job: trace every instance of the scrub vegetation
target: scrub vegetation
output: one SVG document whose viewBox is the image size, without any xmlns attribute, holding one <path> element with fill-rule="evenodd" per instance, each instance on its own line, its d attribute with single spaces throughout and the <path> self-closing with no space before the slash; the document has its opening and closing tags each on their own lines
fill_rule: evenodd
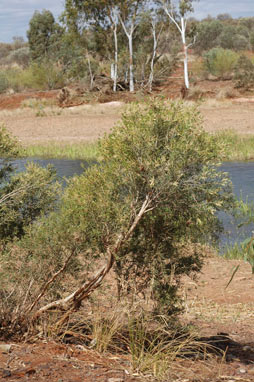
<svg viewBox="0 0 254 382">
<path fill-rule="evenodd" d="M 32 335 L 43 328 L 44 335 L 62 336 L 68 327 L 83 325 L 87 334 L 96 331 L 97 348 L 106 350 L 115 340 L 114 322 L 110 321 L 110 327 L 106 330 L 106 321 L 97 324 L 93 316 L 80 323 L 76 320 L 86 307 L 88 296 L 95 297 L 100 301 L 100 285 L 105 282 L 111 301 L 127 304 L 132 315 L 126 315 L 121 324 L 127 331 L 128 348 L 132 355 L 134 368 L 151 369 L 156 364 L 156 375 L 162 375 L 168 367 L 164 357 L 168 350 L 176 346 L 174 351 L 170 351 L 173 359 L 181 336 L 183 336 L 185 352 L 191 339 L 188 334 L 182 334 L 169 344 L 164 325 L 169 325 L 182 309 L 179 292 L 182 276 L 194 274 L 201 270 L 204 256 L 204 244 L 215 239 L 221 228 L 216 212 L 232 208 L 233 198 L 230 180 L 216 168 L 221 149 L 216 138 L 203 131 L 199 114 L 195 107 L 188 107 L 182 103 L 173 103 L 169 106 L 160 101 L 155 100 L 151 103 L 132 104 L 110 135 L 99 141 L 99 164 L 92 166 L 81 175 L 70 180 L 60 199 L 55 205 L 57 184 L 53 180 L 50 170 L 41 170 L 33 166 L 22 174 L 10 176 L 2 188 L 1 221 L 8 220 L 12 225 L 4 225 L 8 230 L 2 232 L 1 242 L 2 248 L 0 274 L 2 300 L 0 309 L 1 337 Z M 6 166 L 11 166 L 9 157 L 16 146 L 3 129 L 1 136 L 2 144 L 7 155 Z M 152 321 L 158 330 L 158 342 L 149 338 L 147 321 Z M 103 279 L 110 275 L 110 282 Z"/>
</svg>

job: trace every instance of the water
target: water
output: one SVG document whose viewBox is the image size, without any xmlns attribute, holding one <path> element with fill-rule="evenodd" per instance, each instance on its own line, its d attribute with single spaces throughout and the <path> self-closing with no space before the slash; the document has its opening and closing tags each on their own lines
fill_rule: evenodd
<svg viewBox="0 0 254 382">
<path fill-rule="evenodd" d="M 60 180 L 63 180 L 63 178 L 69 178 L 75 175 L 79 175 L 83 173 L 85 168 L 87 168 L 91 163 L 92 162 L 89 163 L 83 160 L 56 159 L 43 159 L 33 158 L 29 158 L 27 159 L 20 159 L 15 161 L 14 164 L 17 168 L 17 171 L 24 171 L 25 169 L 26 164 L 30 162 L 33 162 L 43 167 L 47 167 L 49 164 L 54 166 L 56 170 L 58 176 Z"/>
<path fill-rule="evenodd" d="M 221 170 L 227 172 L 232 181 L 235 195 L 239 198 L 248 199 L 249 202 L 254 201 L 254 162 L 226 162 L 221 166 Z M 89 164 L 87 162 L 80 160 L 56 159 L 44 159 L 32 158 L 31 160 L 41 166 L 45 167 L 49 164 L 52 164 L 56 169 L 59 178 L 63 179 L 64 177 L 68 178 L 75 175 L 80 175 Z M 240 231 L 230 217 L 223 213 L 219 215 L 223 223 L 226 233 L 220 236 L 220 246 L 221 252 L 227 245 L 231 245 L 236 242 L 240 242 L 251 235 L 254 225 L 243 227 Z M 19 171 L 24 171 L 26 162 L 29 162 L 29 159 L 22 159 L 15 162 Z"/>
<path fill-rule="evenodd" d="M 233 185 L 233 190 L 238 199 L 242 199 L 247 202 L 254 202 L 254 162 L 226 162 L 221 166 L 221 170 L 228 173 Z M 239 228 L 238 225 L 239 222 L 236 222 L 226 215 L 221 213 L 219 216 L 223 222 L 225 232 L 220 238 L 220 252 L 223 252 L 224 248 L 240 242 L 253 235 L 252 232 L 254 229 L 254 224 L 250 224 L 250 225 Z"/>
</svg>

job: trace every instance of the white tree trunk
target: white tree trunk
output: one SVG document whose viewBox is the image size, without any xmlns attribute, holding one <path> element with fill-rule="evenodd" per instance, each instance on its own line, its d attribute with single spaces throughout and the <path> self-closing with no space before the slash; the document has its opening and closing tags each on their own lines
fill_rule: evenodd
<svg viewBox="0 0 254 382">
<path fill-rule="evenodd" d="M 92 72 L 91 63 L 89 56 L 88 55 L 87 61 L 88 59 L 88 64 L 90 76 L 90 90 L 94 89 L 93 88 L 94 81 L 94 77 Z"/>
<path fill-rule="evenodd" d="M 115 22 L 114 27 L 114 34 L 115 50 L 115 54 L 114 71 L 114 78 L 113 91 L 116 92 L 117 88 L 118 70 L 118 46 L 117 29 L 117 25 Z"/>
<path fill-rule="evenodd" d="M 153 41 L 154 42 L 153 47 L 153 53 L 151 61 L 150 72 L 148 83 L 149 90 L 151 93 L 152 89 L 152 85 L 154 76 L 154 62 L 157 52 L 157 40 L 156 31 L 156 27 L 154 22 L 152 22 Z"/>
<path fill-rule="evenodd" d="M 189 89 L 189 85 L 188 68 L 188 47 L 193 44 L 191 44 L 187 46 L 186 43 L 186 35 L 185 37 L 186 31 L 186 20 L 182 15 L 181 18 L 181 25 L 179 25 L 179 24 L 174 17 L 173 10 L 171 13 L 165 3 L 164 1 L 164 10 L 165 12 L 173 23 L 175 24 L 181 35 L 183 45 L 184 61 L 184 76 L 185 86 L 188 90 Z"/>
<path fill-rule="evenodd" d="M 129 45 L 129 88 L 130 92 L 134 92 L 134 82 L 133 63 L 133 35 L 135 28 L 133 19 L 130 27 L 130 31 L 128 32 L 124 23 L 120 15 L 119 14 L 119 19 L 123 28 L 124 31 L 128 39 Z"/>
<path fill-rule="evenodd" d="M 185 38 L 186 26 L 185 21 L 183 17 L 181 17 L 181 33 L 183 46 L 184 60 L 184 76 L 185 86 L 188 90 L 189 88 L 189 84 L 188 67 L 188 48 L 186 44 L 186 36 Z"/>
<path fill-rule="evenodd" d="M 130 92 L 134 92 L 134 81 L 133 64 L 133 42 L 132 35 L 133 37 L 133 32 L 128 35 L 129 43 L 129 79 L 130 83 L 129 84 L 129 88 Z"/>
</svg>

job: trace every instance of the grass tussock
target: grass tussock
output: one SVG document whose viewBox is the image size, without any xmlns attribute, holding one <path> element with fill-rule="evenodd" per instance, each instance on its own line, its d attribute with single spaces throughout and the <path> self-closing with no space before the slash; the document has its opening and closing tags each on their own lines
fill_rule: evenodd
<svg viewBox="0 0 254 382">
<path fill-rule="evenodd" d="M 139 307 L 139 313 L 128 304 L 120 310 L 118 303 L 106 313 L 99 310 L 91 314 L 88 319 L 79 312 L 73 322 L 59 325 L 56 321 L 49 326 L 50 319 L 47 319 L 47 328 L 51 337 L 55 334 L 59 337 L 59 333 L 63 342 L 72 343 L 78 343 L 87 349 L 106 354 L 115 354 L 119 357 L 123 356 L 125 360 L 124 368 L 129 374 L 155 378 L 160 381 L 164 380 L 175 372 L 180 373 L 176 369 L 179 365 L 178 361 L 185 360 L 204 359 L 208 360 L 210 352 L 215 352 L 217 351 L 208 344 L 198 340 L 195 332 L 190 330 L 185 327 L 181 327 L 175 323 L 162 316 L 155 318 L 146 313 Z"/>
<path fill-rule="evenodd" d="M 22 150 L 22 156 L 29 157 L 51 158 L 55 158 L 59 159 L 63 158 L 68 159 L 80 159 L 90 161 L 95 161 L 98 157 L 98 149 L 97 143 L 90 143 L 86 142 L 66 144 L 54 142 L 51 142 L 47 144 L 32 145 L 28 146 Z"/>
</svg>

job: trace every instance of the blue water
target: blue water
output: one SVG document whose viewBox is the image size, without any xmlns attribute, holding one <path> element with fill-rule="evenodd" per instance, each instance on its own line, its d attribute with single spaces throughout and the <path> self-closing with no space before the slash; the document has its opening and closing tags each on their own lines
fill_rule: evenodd
<svg viewBox="0 0 254 382">
<path fill-rule="evenodd" d="M 235 195 L 239 198 L 246 199 L 250 202 L 254 202 L 254 162 L 227 162 L 222 165 L 220 169 L 228 173 L 232 181 Z M 45 159 L 31 158 L 32 161 L 44 167 L 51 163 L 55 167 L 60 180 L 64 178 L 68 178 L 75 175 L 80 175 L 89 164 L 87 162 L 80 160 L 56 159 Z M 227 245 L 231 245 L 236 242 L 240 242 L 251 235 L 254 229 L 254 225 L 252 225 L 239 229 L 236 222 L 230 217 L 222 213 L 219 216 L 223 222 L 225 233 L 220 238 L 220 250 L 222 251 Z M 26 163 L 30 160 L 26 159 L 22 159 L 15 162 L 18 168 L 18 172 L 24 170 Z"/>
<path fill-rule="evenodd" d="M 53 165 L 55 168 L 58 176 L 60 180 L 71 177 L 75 175 L 79 175 L 84 172 L 84 169 L 88 167 L 91 163 L 89 163 L 83 160 L 56 159 L 44 159 L 34 158 L 31 158 L 27 159 L 20 159 L 15 161 L 14 164 L 17 168 L 18 171 L 24 171 L 25 169 L 26 164 L 30 162 L 33 162 L 43 167 L 45 167 L 49 165 Z"/>
<path fill-rule="evenodd" d="M 233 191 L 237 198 L 249 203 L 254 202 L 254 162 L 228 162 L 221 165 L 221 170 L 228 173 L 233 185 Z M 225 233 L 221 235 L 219 244 L 220 248 L 220 252 L 223 252 L 226 247 L 241 242 L 247 238 L 253 235 L 254 228 L 254 224 L 250 224 L 246 226 L 239 227 L 240 221 L 237 221 L 230 217 L 225 214 L 221 213 L 219 216 L 223 223 Z"/>
</svg>

